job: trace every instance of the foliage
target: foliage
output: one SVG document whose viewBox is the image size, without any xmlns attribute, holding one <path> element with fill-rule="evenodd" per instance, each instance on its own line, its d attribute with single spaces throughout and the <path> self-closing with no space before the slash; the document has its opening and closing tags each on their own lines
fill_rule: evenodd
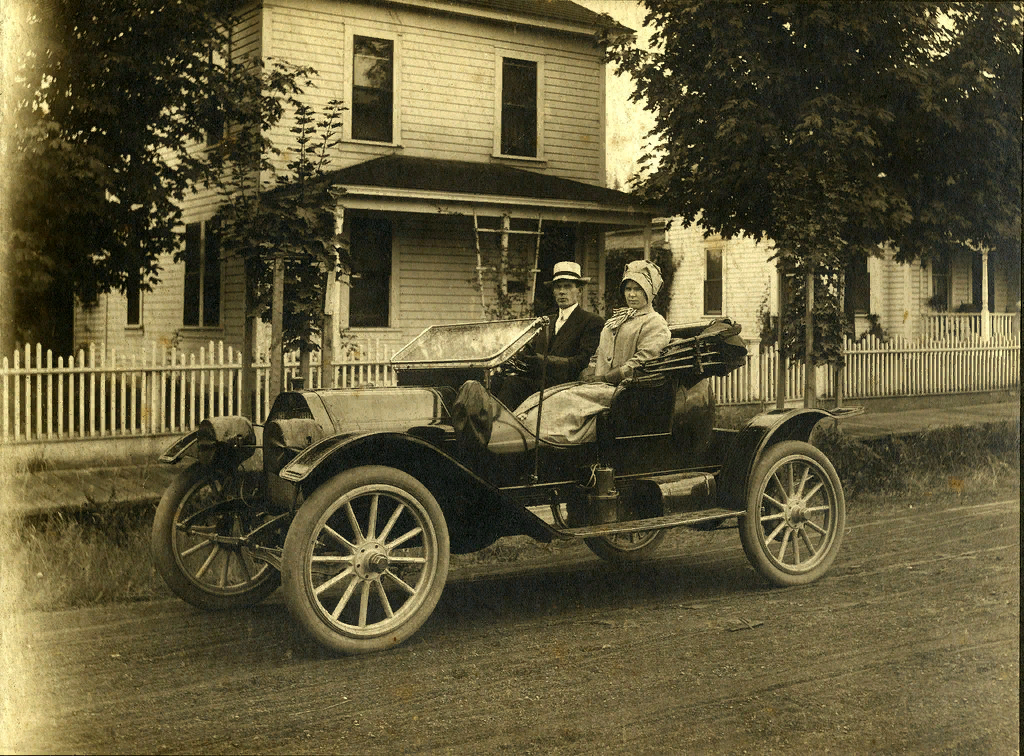
<svg viewBox="0 0 1024 756">
<path fill-rule="evenodd" d="M 619 249 L 606 252 L 605 277 L 606 285 L 604 295 L 604 312 L 609 316 L 615 308 L 624 306 L 620 285 L 626 263 L 643 257 L 643 249 Z M 652 247 L 650 252 L 652 261 L 660 267 L 664 283 L 659 293 L 655 296 L 653 306 L 656 311 L 667 318 L 671 301 L 671 288 L 677 266 L 669 247 Z"/>
<path fill-rule="evenodd" d="M 216 218 L 220 222 L 224 255 L 241 257 L 246 263 L 246 280 L 256 312 L 266 321 L 271 319 L 273 260 L 284 259 L 285 279 L 283 348 L 307 353 L 317 350 L 321 332 L 328 273 L 341 264 L 348 265 L 347 248 L 336 233 L 334 212 L 339 194 L 325 177 L 332 148 L 338 143 L 340 119 L 344 107 L 339 100 L 330 100 L 319 118 L 313 109 L 296 98 L 302 93 L 295 84 L 295 76 L 313 75 L 313 71 L 276 64 L 270 75 L 253 74 L 263 70 L 259 61 L 248 61 L 246 81 L 254 85 L 242 91 L 248 120 L 235 125 L 218 147 L 216 161 L 226 169 L 219 187 L 223 202 Z M 272 157 L 281 151 L 266 135 L 290 107 L 294 108 L 294 149 L 285 174 L 277 175 Z M 258 176 L 251 166 L 260 166 Z"/>
<path fill-rule="evenodd" d="M 56 292 L 70 292 L 88 305 L 107 290 L 126 290 L 142 279 L 144 288 L 158 281 L 160 257 L 178 246 L 179 202 L 188 190 L 209 178 L 209 166 L 193 146 L 202 139 L 217 109 L 231 104 L 215 95 L 229 91 L 223 68 L 214 62 L 230 43 L 224 22 L 228 5 L 217 0 L 56 0 L 46 4 L 45 15 L 27 0 L 14 0 L 5 11 L 9 37 L 21 46 L 11 54 L 4 106 L 4 140 L 7 211 L 4 239 L 14 322 L 32 324 L 31 313 Z"/>
<path fill-rule="evenodd" d="M 684 219 L 726 239 L 739 234 L 774 241 L 785 272 L 840 271 L 857 255 L 876 254 L 883 243 L 892 244 L 900 261 L 946 253 L 973 242 L 1014 257 L 1020 253 L 1021 157 L 1021 8 L 1016 3 L 794 2 L 721 3 L 696 0 L 646 0 L 648 26 L 654 26 L 651 53 L 608 31 L 609 57 L 635 80 L 634 98 L 655 113 L 655 150 L 644 156 L 638 191 Z M 831 325 L 824 330 L 838 336 L 840 329 Z M 831 284 L 822 300 L 837 293 Z"/>
</svg>

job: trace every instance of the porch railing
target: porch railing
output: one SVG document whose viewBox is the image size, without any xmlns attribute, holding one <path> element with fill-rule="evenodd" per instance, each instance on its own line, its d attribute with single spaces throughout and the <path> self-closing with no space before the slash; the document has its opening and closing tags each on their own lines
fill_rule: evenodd
<svg viewBox="0 0 1024 756">
<path fill-rule="evenodd" d="M 142 436 L 190 431 L 205 417 L 236 414 L 241 406 L 241 360 L 238 351 L 214 343 L 194 354 L 185 354 L 153 345 L 144 355 L 92 347 L 67 360 L 27 347 L 0 363 L 0 442 L 9 443 L 63 439 Z M 880 397 L 911 396 L 1012 389 L 1020 386 L 1020 332 L 1008 337 L 995 337 L 989 341 L 948 339 L 917 342 L 867 340 L 847 343 L 842 389 L 845 400 Z M 804 390 L 804 365 L 779 357 L 774 348 L 761 353 L 755 345 L 744 366 L 725 377 L 712 380 L 720 404 L 775 403 L 777 371 L 786 370 L 786 401 L 800 401 Z M 389 361 L 399 345 L 370 341 L 344 352 L 332 364 L 327 381 L 342 387 L 395 385 L 395 376 Z M 255 416 L 262 421 L 269 410 L 269 362 L 256 362 Z M 815 376 L 819 398 L 834 399 L 835 373 L 832 367 L 819 367 Z M 303 381 L 306 387 L 318 388 L 320 372 L 316 358 Z M 288 380 L 299 376 L 296 358 L 285 360 Z"/>
<path fill-rule="evenodd" d="M 970 339 L 979 337 L 982 333 L 982 315 L 978 313 L 931 313 L 923 316 L 922 339 L 927 340 Z M 1020 318 L 1016 313 L 989 313 L 992 337 L 998 339 L 1008 339 L 1020 335 Z"/>
</svg>

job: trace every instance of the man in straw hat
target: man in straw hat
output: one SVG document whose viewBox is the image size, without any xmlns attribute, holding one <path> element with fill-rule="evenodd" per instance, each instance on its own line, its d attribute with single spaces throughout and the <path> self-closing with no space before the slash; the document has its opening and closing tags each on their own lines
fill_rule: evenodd
<svg viewBox="0 0 1024 756">
<path fill-rule="evenodd" d="M 540 390 L 542 367 L 547 386 L 574 381 L 589 363 L 597 348 L 603 324 L 603 319 L 579 306 L 583 290 L 590 279 L 581 275 L 581 267 L 577 262 L 563 261 L 554 265 L 552 279 L 545 283 L 551 287 L 558 310 L 557 314 L 552 312 L 550 325 L 534 340 L 531 350 L 519 359 L 527 367 L 523 374 L 505 376 L 496 394 L 506 407 L 514 409 L 528 396 Z M 542 364 L 545 340 L 547 344 L 546 367 Z"/>
</svg>

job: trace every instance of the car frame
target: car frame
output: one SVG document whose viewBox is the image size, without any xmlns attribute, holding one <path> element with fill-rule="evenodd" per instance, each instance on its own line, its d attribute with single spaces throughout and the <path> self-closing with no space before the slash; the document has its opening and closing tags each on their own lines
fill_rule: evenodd
<svg viewBox="0 0 1024 756">
<path fill-rule="evenodd" d="M 778 410 L 758 414 L 737 431 L 714 428 L 715 402 L 708 377 L 725 374 L 743 362 L 746 352 L 737 326 L 725 319 L 672 329 L 670 346 L 617 387 L 610 407 L 598 416 L 596 440 L 576 445 L 548 443 L 520 419 L 489 392 L 492 382 L 529 348 L 547 318 L 431 326 L 393 357 L 398 386 L 288 391 L 278 395 L 263 427 L 241 416 L 208 418 L 159 457 L 164 463 L 188 462 L 162 496 L 152 526 L 154 564 L 176 596 L 203 609 L 230 609 L 260 602 L 281 585 L 290 614 L 309 635 L 329 649 L 348 654 L 383 650 L 409 638 L 430 615 L 442 595 L 452 553 L 476 552 L 505 536 L 527 536 L 542 542 L 580 539 L 600 558 L 620 563 L 650 558 L 671 527 L 711 530 L 735 521 L 744 551 L 757 572 L 776 586 L 802 585 L 822 577 L 835 560 L 845 529 L 845 501 L 839 478 L 827 457 L 808 441 L 817 422 L 841 414 L 821 409 Z"/>
</svg>

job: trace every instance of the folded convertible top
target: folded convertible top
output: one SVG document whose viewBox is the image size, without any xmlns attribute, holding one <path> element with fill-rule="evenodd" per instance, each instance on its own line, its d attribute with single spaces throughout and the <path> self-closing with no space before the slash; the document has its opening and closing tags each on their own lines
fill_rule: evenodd
<svg viewBox="0 0 1024 756">
<path fill-rule="evenodd" d="M 740 334 L 741 326 L 726 318 L 711 321 L 702 328 L 693 326 L 673 329 L 674 337 L 658 356 L 647 361 L 637 368 L 636 376 L 662 373 L 677 372 L 690 379 L 699 379 L 711 376 L 723 376 L 745 364 L 747 353 L 746 345 Z"/>
</svg>

